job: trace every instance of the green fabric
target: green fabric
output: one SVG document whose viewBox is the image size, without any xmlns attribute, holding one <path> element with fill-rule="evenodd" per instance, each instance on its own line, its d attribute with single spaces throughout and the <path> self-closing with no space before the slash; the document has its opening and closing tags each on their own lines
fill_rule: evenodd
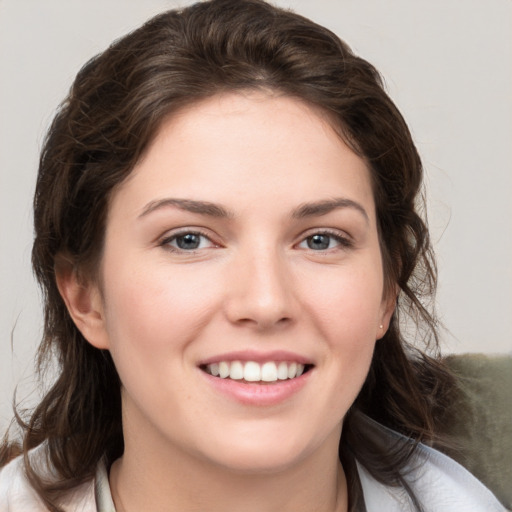
<svg viewBox="0 0 512 512">
<path fill-rule="evenodd" d="M 488 356 L 480 354 L 465 354 L 446 357 L 447 363 L 454 373 L 460 377 L 466 400 L 456 408 L 457 413 L 447 427 L 447 434 L 454 437 L 459 444 L 459 449 L 448 454 L 462 464 L 486 485 L 507 508 L 512 509 L 512 356 Z"/>
</svg>

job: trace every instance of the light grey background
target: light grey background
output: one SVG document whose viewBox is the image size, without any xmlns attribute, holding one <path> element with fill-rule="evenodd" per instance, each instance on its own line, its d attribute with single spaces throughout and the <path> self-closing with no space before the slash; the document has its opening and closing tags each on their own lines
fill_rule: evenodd
<svg viewBox="0 0 512 512">
<path fill-rule="evenodd" d="M 512 344 L 512 1 L 508 0 L 318 0 L 280 0 L 278 5 L 288 6 L 335 31 L 383 73 L 389 91 L 409 123 L 426 166 L 431 226 L 440 266 L 439 311 L 449 331 L 443 338 L 446 352 L 511 352 Z M 41 332 L 40 298 L 31 274 L 30 255 L 32 233 L 31 206 L 39 150 L 47 125 L 81 65 L 111 42 L 161 10 L 190 2 L 149 0 L 0 0 L 0 429 L 9 422 L 13 389 L 19 383 L 19 398 L 25 398 L 35 385 L 32 370 L 33 354 Z M 37 392 L 28 397 L 28 401 L 36 399 Z"/>
</svg>

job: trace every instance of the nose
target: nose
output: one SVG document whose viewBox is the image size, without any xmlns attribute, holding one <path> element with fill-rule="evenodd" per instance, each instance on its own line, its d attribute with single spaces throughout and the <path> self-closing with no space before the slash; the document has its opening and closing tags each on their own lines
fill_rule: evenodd
<svg viewBox="0 0 512 512">
<path fill-rule="evenodd" d="M 228 292 L 225 304 L 226 315 L 229 321 L 238 325 L 245 325 L 261 331 L 292 323 L 296 319 L 298 302 L 295 295 L 292 277 L 284 256 L 268 251 L 258 251 L 258 254 L 240 255 L 229 270 L 227 288 Z"/>
</svg>

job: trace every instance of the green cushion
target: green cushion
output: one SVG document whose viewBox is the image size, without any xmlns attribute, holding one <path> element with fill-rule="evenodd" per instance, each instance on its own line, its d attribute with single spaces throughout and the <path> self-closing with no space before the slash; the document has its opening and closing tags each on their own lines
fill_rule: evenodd
<svg viewBox="0 0 512 512">
<path fill-rule="evenodd" d="M 457 412 L 446 427 L 446 433 L 455 438 L 459 443 L 459 448 L 448 454 L 461 463 L 487 486 L 506 507 L 512 509 L 512 356 L 488 356 L 480 354 L 449 355 L 445 360 L 454 373 L 460 377 L 466 401 L 455 405 Z"/>
</svg>

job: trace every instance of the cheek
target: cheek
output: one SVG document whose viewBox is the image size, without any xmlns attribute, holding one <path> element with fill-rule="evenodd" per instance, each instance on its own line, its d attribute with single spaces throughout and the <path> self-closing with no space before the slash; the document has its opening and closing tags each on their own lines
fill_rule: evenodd
<svg viewBox="0 0 512 512">
<path fill-rule="evenodd" d="M 133 344 L 150 345 L 156 348 L 160 344 L 167 347 L 193 337 L 196 330 L 200 328 L 211 305 L 215 299 L 211 277 L 208 281 L 199 273 L 180 269 L 180 272 L 172 272 L 166 264 L 155 264 L 133 271 L 138 268 L 128 262 L 121 266 L 114 267 L 106 280 L 106 312 L 107 328 L 111 342 L 115 345 L 120 340 L 131 340 Z"/>
<path fill-rule="evenodd" d="M 310 288 L 312 294 L 310 303 L 311 315 L 322 334 L 322 338 L 327 345 L 325 364 L 333 383 L 332 394 L 328 399 L 342 416 L 356 397 L 365 380 L 371 363 L 376 341 L 376 329 L 380 323 L 382 296 L 382 275 L 378 266 L 373 271 L 371 266 L 360 270 L 351 268 L 350 272 L 335 272 L 322 288 Z"/>
<path fill-rule="evenodd" d="M 211 314 L 214 297 L 211 283 L 200 288 L 187 272 L 171 275 L 168 267 L 156 265 L 133 271 L 135 267 L 127 262 L 121 265 L 111 266 L 105 284 L 105 319 L 110 351 L 124 388 L 127 397 L 137 405 L 137 410 L 167 410 L 170 405 L 174 408 L 195 406 L 188 403 L 188 391 L 183 383 L 184 372 L 190 372 L 190 348 Z M 173 393 L 166 393 L 170 388 Z M 154 392 L 161 389 L 161 393 Z"/>
<path fill-rule="evenodd" d="M 322 286 L 309 286 L 307 292 L 309 296 L 309 307 L 313 316 L 324 333 L 326 339 L 331 340 L 334 344 L 341 343 L 357 346 L 366 342 L 374 342 L 376 338 L 376 327 L 379 323 L 382 312 L 383 281 L 380 267 L 370 265 L 360 268 L 334 269 L 321 280 Z"/>
</svg>

